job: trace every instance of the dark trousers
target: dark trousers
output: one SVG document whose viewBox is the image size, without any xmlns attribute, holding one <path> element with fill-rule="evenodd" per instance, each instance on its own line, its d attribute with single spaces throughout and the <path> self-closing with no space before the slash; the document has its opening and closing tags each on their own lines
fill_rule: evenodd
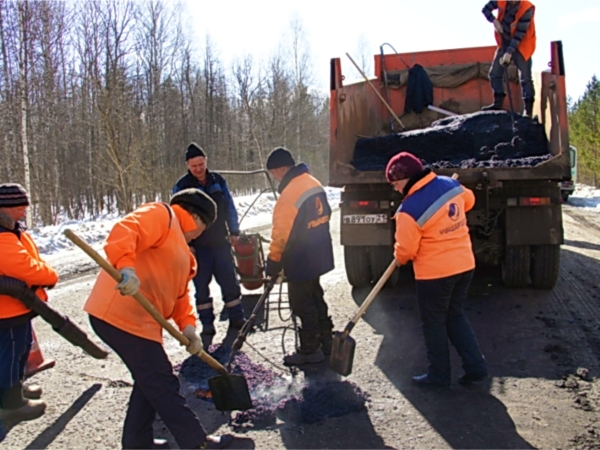
<svg viewBox="0 0 600 450">
<path fill-rule="evenodd" d="M 32 330 L 31 321 L 27 320 L 24 324 L 5 328 L 0 328 L 0 390 L 6 390 L 17 384 L 23 380 L 27 361 L 32 345 Z"/>
<path fill-rule="evenodd" d="M 124 449 L 148 449 L 153 447 L 153 423 L 157 412 L 174 437 L 181 449 L 199 448 L 206 439 L 206 433 L 193 411 L 187 406 L 185 398 L 179 392 L 180 384 L 162 345 L 157 342 L 135 336 L 90 315 L 90 322 L 97 335 L 118 354 L 132 374 L 134 383 L 124 424 L 122 443 Z"/>
<path fill-rule="evenodd" d="M 532 77 L 532 58 L 526 61 L 518 50 L 515 50 L 512 56 L 512 60 L 518 69 L 522 91 L 522 96 L 523 100 L 533 100 L 535 96 L 535 92 Z M 505 67 L 500 64 L 500 59 L 504 53 L 504 48 L 497 48 L 489 73 L 490 83 L 493 90 L 494 94 L 505 94 L 505 82 L 503 78 L 505 71 Z"/>
<path fill-rule="evenodd" d="M 416 287 L 423 332 L 429 365 L 429 375 L 434 379 L 443 383 L 450 383 L 451 377 L 449 346 L 449 340 L 456 349 L 462 360 L 462 366 L 466 374 L 475 375 L 487 374 L 487 364 L 481 352 L 473 331 L 463 309 L 474 270 L 452 276 L 431 280 L 416 280 Z"/>
<path fill-rule="evenodd" d="M 212 303 L 213 299 L 210 295 L 209 284 L 214 276 L 221 289 L 223 302 L 227 308 L 229 319 L 234 320 L 243 319 L 244 315 L 241 303 L 241 290 L 235 267 L 231 245 L 227 242 L 217 247 L 203 246 L 194 246 L 195 254 L 198 265 L 198 271 L 193 280 L 195 288 L 195 297 L 200 319 L 203 324 L 212 324 L 215 319 Z"/>
<path fill-rule="evenodd" d="M 290 305 L 293 313 L 300 318 L 303 331 L 318 334 L 320 330 L 320 322 L 328 321 L 328 307 L 324 299 L 324 292 L 320 284 L 320 278 L 318 278 L 302 282 L 292 282 L 288 281 L 288 293 Z"/>
</svg>

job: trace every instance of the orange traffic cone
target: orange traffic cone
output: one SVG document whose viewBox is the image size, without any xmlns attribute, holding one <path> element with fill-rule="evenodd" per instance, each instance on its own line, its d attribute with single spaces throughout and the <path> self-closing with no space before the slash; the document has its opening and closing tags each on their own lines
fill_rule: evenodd
<svg viewBox="0 0 600 450">
<path fill-rule="evenodd" d="M 45 360 L 40 349 L 37 338 L 32 327 L 33 341 L 29 356 L 26 365 L 25 374 L 25 378 L 29 378 L 35 374 L 44 370 L 49 369 L 55 366 L 56 362 L 55 360 Z"/>
</svg>

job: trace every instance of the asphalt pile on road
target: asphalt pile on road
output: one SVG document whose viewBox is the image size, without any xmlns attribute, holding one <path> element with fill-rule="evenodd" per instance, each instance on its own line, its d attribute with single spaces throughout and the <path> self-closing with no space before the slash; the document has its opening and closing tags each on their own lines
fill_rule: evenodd
<svg viewBox="0 0 600 450">
<path fill-rule="evenodd" d="M 548 150 L 548 142 L 544 128 L 538 121 L 515 114 L 516 130 L 513 130 L 510 113 L 505 111 L 482 111 L 474 113 L 449 117 L 433 122 L 431 127 L 386 136 L 371 138 L 361 138 L 357 141 L 352 165 L 359 171 L 379 171 L 384 170 L 390 158 L 400 152 L 407 151 L 419 157 L 425 165 L 434 168 L 518 167 L 532 167 L 553 157 Z"/>
<path fill-rule="evenodd" d="M 319 422 L 329 417 L 337 417 L 366 410 L 366 403 L 370 396 L 353 383 L 346 381 L 307 381 L 282 375 L 260 364 L 253 363 L 245 353 L 237 352 L 232 365 L 232 373 L 246 377 L 254 407 L 249 410 L 235 413 L 229 422 L 232 427 L 260 428 L 274 424 L 278 416 L 283 421 L 301 424 L 307 424 Z M 209 401 L 208 388 L 208 379 L 219 374 L 196 357 L 191 357 L 175 368 L 195 387 L 197 397 Z M 221 363 L 226 364 L 231 347 L 214 345 L 208 349 L 210 354 Z"/>
</svg>

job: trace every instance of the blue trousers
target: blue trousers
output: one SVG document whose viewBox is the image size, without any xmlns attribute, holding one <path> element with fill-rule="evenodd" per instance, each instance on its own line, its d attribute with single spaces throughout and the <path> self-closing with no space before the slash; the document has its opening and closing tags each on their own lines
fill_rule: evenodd
<svg viewBox="0 0 600 450">
<path fill-rule="evenodd" d="M 153 444 L 153 423 L 157 413 L 171 432 L 181 449 L 199 448 L 206 440 L 206 433 L 194 412 L 188 408 L 185 398 L 179 392 L 180 384 L 162 345 L 157 342 L 138 337 L 113 326 L 90 315 L 90 323 L 97 335 L 119 355 L 131 373 L 134 383 L 125 420 L 121 445 L 126 449 L 151 449 Z"/>
<path fill-rule="evenodd" d="M 231 245 L 226 241 L 224 244 L 216 247 L 194 245 L 195 254 L 198 265 L 198 271 L 193 280 L 196 292 L 195 296 L 199 317 L 202 324 L 212 324 L 215 319 L 213 307 L 213 300 L 210 294 L 209 284 L 214 276 L 221 289 L 222 297 L 228 312 L 229 320 L 243 319 L 244 315 L 241 300 L 241 289 L 235 266 Z"/>
<path fill-rule="evenodd" d="M 451 373 L 449 347 L 449 342 L 454 346 L 462 360 L 462 367 L 466 374 L 477 376 L 487 374 L 488 368 L 470 324 L 463 310 L 463 306 L 466 299 L 474 270 L 460 274 L 438 279 L 416 281 L 417 293 L 423 332 L 429 365 L 428 375 L 440 383 L 449 383 L 451 379 Z"/>
<path fill-rule="evenodd" d="M 0 389 L 3 390 L 14 386 L 23 380 L 25 371 L 26 364 L 32 345 L 32 329 L 31 322 L 29 319 L 26 323 L 17 326 L 5 328 L 0 328 Z"/>
<path fill-rule="evenodd" d="M 535 92 L 532 77 L 532 57 L 527 62 L 517 49 L 512 56 L 512 60 L 518 69 L 522 91 L 522 96 L 523 100 L 533 100 L 535 97 Z M 503 77 L 506 68 L 499 63 L 500 59 L 504 53 L 504 49 L 499 47 L 496 51 L 489 73 L 490 83 L 494 94 L 505 94 L 505 83 Z"/>
</svg>

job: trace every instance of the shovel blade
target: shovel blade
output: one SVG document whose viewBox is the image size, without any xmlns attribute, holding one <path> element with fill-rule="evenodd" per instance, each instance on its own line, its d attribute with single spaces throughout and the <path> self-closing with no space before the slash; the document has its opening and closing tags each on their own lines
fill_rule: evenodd
<svg viewBox="0 0 600 450">
<path fill-rule="evenodd" d="M 344 333 L 335 331 L 333 339 L 332 351 L 330 357 L 330 369 L 343 376 L 346 376 L 350 374 L 352 370 L 354 355 L 356 344 L 355 340 L 349 336 L 343 337 Z"/>
<path fill-rule="evenodd" d="M 232 411 L 236 410 L 243 411 L 252 408 L 253 406 L 246 380 L 243 376 L 235 375 L 227 375 L 229 376 L 219 375 L 208 380 L 208 381 L 215 407 L 218 411 Z"/>
</svg>

